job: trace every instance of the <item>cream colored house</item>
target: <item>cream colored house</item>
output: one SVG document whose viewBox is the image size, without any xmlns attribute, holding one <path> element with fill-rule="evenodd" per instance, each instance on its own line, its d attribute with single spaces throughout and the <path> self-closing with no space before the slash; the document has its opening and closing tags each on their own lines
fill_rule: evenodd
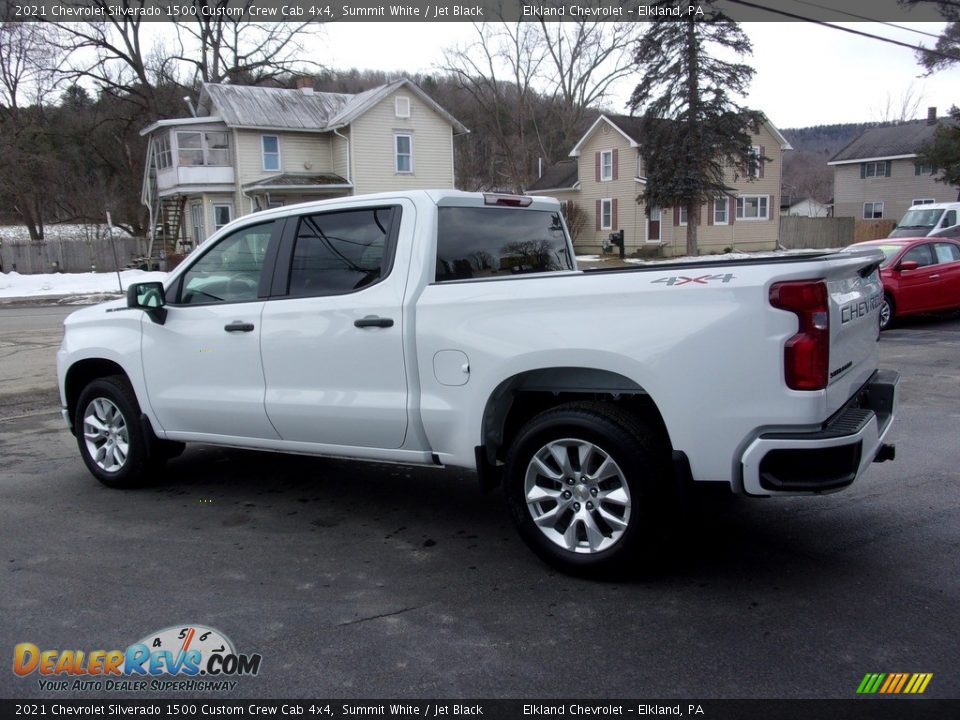
<svg viewBox="0 0 960 720">
<path fill-rule="evenodd" d="M 563 201 L 576 203 L 586 214 L 588 223 L 575 242 L 578 252 L 596 252 L 609 245 L 610 234 L 623 229 L 626 252 L 672 256 L 686 254 L 686 211 L 678 207 L 653 209 L 649 216 L 637 199 L 647 182 L 640 153 L 641 141 L 640 118 L 603 113 L 570 152 L 571 159 L 551 167 L 527 190 L 528 194 L 553 196 Z M 729 193 L 702 207 L 697 243 L 702 254 L 721 252 L 728 247 L 743 250 L 766 250 L 776 248 L 779 234 L 779 197 L 783 152 L 792 148 L 775 127 L 767 120 L 753 136 L 754 153 L 764 159 L 752 174 L 741 169 L 730 168 L 725 175 Z"/>
<path fill-rule="evenodd" d="M 937 181 L 937 168 L 918 162 L 917 151 L 925 142 L 932 140 L 938 126 L 947 119 L 938 120 L 936 108 L 929 108 L 927 120 L 917 120 L 890 126 L 871 128 L 860 135 L 834 156 L 827 164 L 834 168 L 834 216 L 869 220 L 880 219 L 899 220 L 912 205 L 940 202 L 952 202 L 960 199 L 959 188 Z"/>
<path fill-rule="evenodd" d="M 318 92 L 307 81 L 292 89 L 205 83 L 199 98 L 196 116 L 157 121 L 140 132 L 150 138 L 141 199 L 151 212 L 150 227 L 176 240 L 178 251 L 194 247 L 233 218 L 270 207 L 340 196 L 394 190 L 454 187 L 454 135 L 469 131 L 410 80 L 403 79 L 355 95 Z"/>
</svg>

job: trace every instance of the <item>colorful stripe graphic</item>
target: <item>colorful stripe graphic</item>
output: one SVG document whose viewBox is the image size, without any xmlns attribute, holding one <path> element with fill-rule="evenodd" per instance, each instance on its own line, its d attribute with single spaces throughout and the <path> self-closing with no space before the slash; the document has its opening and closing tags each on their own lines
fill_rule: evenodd
<svg viewBox="0 0 960 720">
<path fill-rule="evenodd" d="M 933 677 L 933 673 L 867 673 L 856 690 L 857 694 L 923 694 Z"/>
</svg>

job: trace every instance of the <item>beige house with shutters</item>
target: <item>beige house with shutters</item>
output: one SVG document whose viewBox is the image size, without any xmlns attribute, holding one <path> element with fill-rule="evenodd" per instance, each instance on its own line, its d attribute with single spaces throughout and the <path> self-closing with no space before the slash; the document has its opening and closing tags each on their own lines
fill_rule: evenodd
<svg viewBox="0 0 960 720">
<path fill-rule="evenodd" d="M 271 207 L 341 196 L 395 190 L 454 187 L 454 136 L 469 131 L 413 82 L 403 79 L 357 94 L 317 92 L 306 78 L 294 89 L 204 83 L 194 117 L 160 120 L 140 131 L 149 138 L 141 201 L 151 210 L 150 226 L 168 249 L 188 250 L 237 217 Z"/>
<path fill-rule="evenodd" d="M 610 234 L 623 230 L 626 254 L 674 256 L 686 254 L 686 210 L 677 207 L 652 209 L 649 216 L 637 199 L 647 181 L 640 152 L 642 137 L 639 117 L 603 113 L 587 131 L 570 153 L 571 159 L 552 166 L 527 190 L 528 194 L 553 196 L 564 202 L 574 202 L 584 211 L 587 225 L 575 240 L 577 252 L 598 252 L 609 249 Z M 698 229 L 698 246 L 702 254 L 722 252 L 728 248 L 747 251 L 776 249 L 779 233 L 779 198 L 783 152 L 792 148 L 772 123 L 766 121 L 752 136 L 755 155 L 763 159 L 752 172 L 746 168 L 729 168 L 726 174 L 728 193 L 701 207 L 701 223 Z"/>
</svg>

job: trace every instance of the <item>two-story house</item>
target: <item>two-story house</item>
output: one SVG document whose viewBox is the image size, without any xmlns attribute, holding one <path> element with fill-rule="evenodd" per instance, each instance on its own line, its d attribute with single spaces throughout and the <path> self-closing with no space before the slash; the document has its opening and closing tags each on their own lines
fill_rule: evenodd
<svg viewBox="0 0 960 720">
<path fill-rule="evenodd" d="M 149 138 L 142 194 L 143 203 L 151 210 L 151 227 L 164 236 L 169 249 L 188 250 L 238 216 L 281 205 L 353 194 L 427 188 L 452 188 L 454 184 L 454 135 L 469 131 L 410 80 L 402 79 L 355 95 L 315 91 L 310 81 L 303 78 L 296 89 L 204 83 L 194 117 L 160 120 L 140 131 Z"/>
<path fill-rule="evenodd" d="M 917 152 L 922 145 L 932 139 L 939 124 L 949 120 L 944 118 L 938 120 L 936 107 L 928 110 L 928 119 L 905 122 L 901 124 L 869 129 L 856 138 L 834 156 L 828 163 L 834 170 L 834 216 L 864 219 L 889 219 L 898 221 L 912 205 L 959 200 L 958 188 L 936 181 L 937 169 L 918 161 Z"/>
<path fill-rule="evenodd" d="M 528 190 L 528 194 L 553 196 L 563 201 L 576 203 L 586 215 L 588 222 L 575 241 L 578 252 L 595 252 L 609 243 L 611 233 L 623 230 L 626 254 L 641 252 L 670 256 L 683 255 L 686 251 L 686 208 L 651 208 L 650 215 L 637 200 L 647 182 L 640 152 L 642 138 L 640 117 L 604 113 L 591 126 L 569 154 L 572 159 L 550 166 Z M 730 168 L 726 173 L 727 193 L 701 207 L 698 245 L 701 253 L 721 252 L 727 247 L 742 250 L 776 249 L 779 232 L 778 215 L 783 151 L 792 148 L 772 123 L 765 121 L 751 137 L 755 156 L 764 159 L 753 168 Z"/>
</svg>

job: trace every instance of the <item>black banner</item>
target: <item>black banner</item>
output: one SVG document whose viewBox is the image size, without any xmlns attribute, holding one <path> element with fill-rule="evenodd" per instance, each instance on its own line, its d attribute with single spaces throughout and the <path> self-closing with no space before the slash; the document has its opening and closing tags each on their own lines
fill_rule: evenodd
<svg viewBox="0 0 960 720">
<path fill-rule="evenodd" d="M 462 700 L 260 700 L 175 699 L 153 700 L 0 700 L 0 717 L 103 717 L 107 718 L 128 717 L 199 718 L 222 717 L 260 718 L 276 716 L 312 718 L 380 717 L 397 718 L 487 718 L 510 720 L 526 718 L 662 718 L 679 717 L 710 720 L 742 720 L 752 718 L 767 720 L 938 720 L 960 716 L 960 700 L 860 698 L 847 700 Z"/>
<path fill-rule="evenodd" d="M 441 0 L 400 0 L 396 2 L 365 0 L 331 2 L 310 0 L 0 0 L 0 19 L 16 21 L 102 21 L 134 20 L 144 22 L 184 22 L 215 19 L 250 20 L 263 22 L 394 21 L 470 22 L 477 21 L 587 21 L 642 22 L 657 18 L 674 17 L 678 19 L 702 17 L 711 9 L 705 2 L 669 2 L 666 7 L 655 0 L 582 0 L 575 2 L 564 0 L 481 0 L 477 2 Z M 710 4 L 737 21 L 781 22 L 794 21 L 945 21 L 936 1 L 907 6 L 894 0 L 831 0 L 825 3 L 802 0 L 718 0 Z"/>
</svg>

